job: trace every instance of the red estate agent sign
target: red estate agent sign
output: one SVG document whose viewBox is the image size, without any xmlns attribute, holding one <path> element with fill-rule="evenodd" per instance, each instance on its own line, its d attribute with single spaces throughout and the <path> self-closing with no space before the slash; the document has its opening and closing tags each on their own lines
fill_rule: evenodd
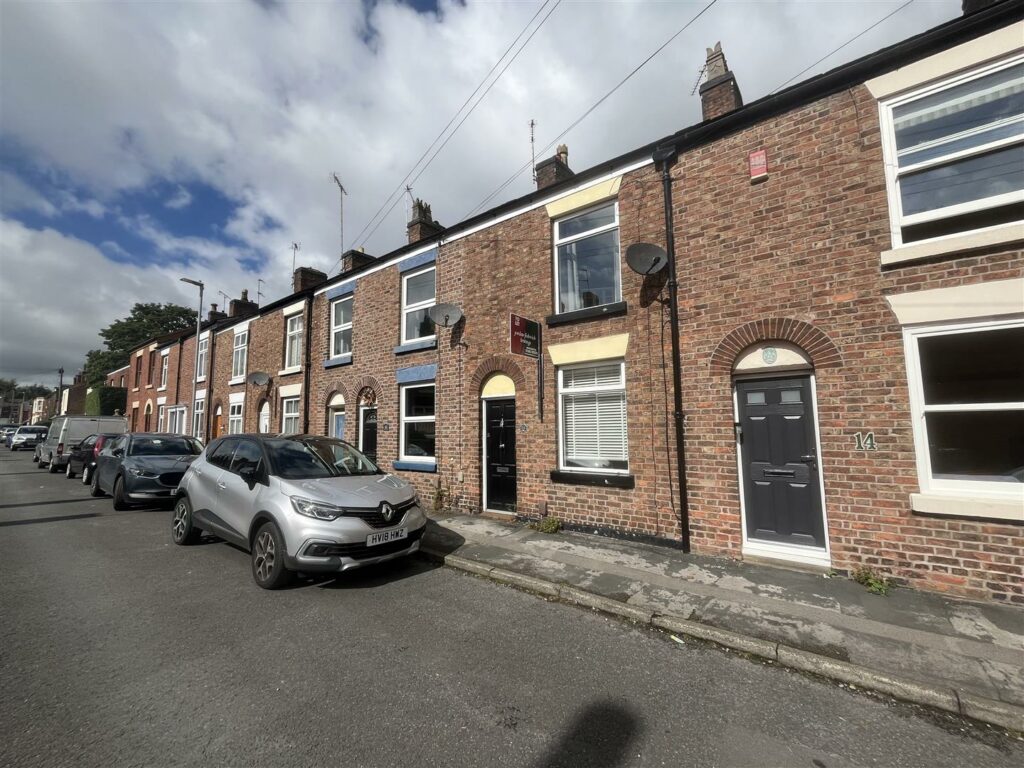
<svg viewBox="0 0 1024 768">
<path fill-rule="evenodd" d="M 510 351 L 514 354 L 520 354 L 537 360 L 540 356 L 540 323 L 512 314 L 510 314 Z"/>
</svg>

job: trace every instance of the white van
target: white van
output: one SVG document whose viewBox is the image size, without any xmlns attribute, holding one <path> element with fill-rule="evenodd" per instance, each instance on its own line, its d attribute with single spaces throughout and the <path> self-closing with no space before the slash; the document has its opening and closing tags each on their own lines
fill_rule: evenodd
<svg viewBox="0 0 1024 768">
<path fill-rule="evenodd" d="M 36 451 L 39 467 L 47 467 L 51 473 L 63 471 L 71 451 L 86 437 L 93 434 L 124 434 L 127 430 L 127 419 L 122 416 L 58 416 L 53 419 L 45 440 L 37 446 Z"/>
</svg>

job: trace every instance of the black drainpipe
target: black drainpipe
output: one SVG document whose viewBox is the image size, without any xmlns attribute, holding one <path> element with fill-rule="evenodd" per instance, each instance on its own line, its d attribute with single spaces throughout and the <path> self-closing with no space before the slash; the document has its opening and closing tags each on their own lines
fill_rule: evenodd
<svg viewBox="0 0 1024 768">
<path fill-rule="evenodd" d="M 303 354 L 303 430 L 303 434 L 309 434 L 309 417 L 311 361 L 311 344 L 314 295 L 311 290 L 306 298 L 307 303 L 305 329 L 305 338 Z"/>
<path fill-rule="evenodd" d="M 668 259 L 669 277 L 668 283 L 673 373 L 674 419 L 677 460 L 677 473 L 680 495 L 679 504 L 682 548 L 684 552 L 690 552 L 690 533 L 685 454 L 685 435 L 681 383 L 681 368 L 679 330 L 678 289 L 675 252 L 672 198 L 672 180 L 670 171 L 678 154 L 673 146 L 663 146 L 656 149 L 652 157 L 656 165 L 660 165 L 663 188 L 666 250 Z"/>
</svg>

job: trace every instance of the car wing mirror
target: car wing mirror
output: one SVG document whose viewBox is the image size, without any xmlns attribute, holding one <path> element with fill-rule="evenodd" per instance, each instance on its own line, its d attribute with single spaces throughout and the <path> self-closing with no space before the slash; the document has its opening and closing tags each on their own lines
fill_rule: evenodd
<svg viewBox="0 0 1024 768">
<path fill-rule="evenodd" d="M 254 484 L 259 481 L 260 474 L 257 467 L 248 466 L 240 469 L 239 471 L 239 475 L 244 481 L 250 485 Z"/>
</svg>

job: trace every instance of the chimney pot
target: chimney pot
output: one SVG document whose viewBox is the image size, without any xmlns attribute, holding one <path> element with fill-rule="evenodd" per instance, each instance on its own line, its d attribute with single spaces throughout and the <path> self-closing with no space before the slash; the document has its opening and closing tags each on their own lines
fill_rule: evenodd
<svg viewBox="0 0 1024 768">
<path fill-rule="evenodd" d="M 412 216 L 407 226 L 408 242 L 413 243 L 437 235 L 445 228 L 433 219 L 430 205 L 417 197 L 413 203 Z"/>
<path fill-rule="evenodd" d="M 248 297 L 248 289 L 242 289 L 239 299 L 232 299 L 229 304 L 228 311 L 229 316 L 233 318 L 238 317 L 245 317 L 252 316 L 258 313 L 258 305 L 254 302 L 250 301 Z"/>
<path fill-rule="evenodd" d="M 715 47 L 706 49 L 706 79 L 699 89 L 702 105 L 703 120 L 709 121 L 743 106 L 743 100 L 734 75 L 728 67 L 720 42 L 716 42 Z"/>
<path fill-rule="evenodd" d="M 555 155 L 542 161 L 535 166 L 535 171 L 537 182 L 537 189 L 541 190 L 566 180 L 573 178 L 575 174 L 570 169 L 568 163 L 568 147 L 564 143 L 557 147 Z"/>
</svg>

